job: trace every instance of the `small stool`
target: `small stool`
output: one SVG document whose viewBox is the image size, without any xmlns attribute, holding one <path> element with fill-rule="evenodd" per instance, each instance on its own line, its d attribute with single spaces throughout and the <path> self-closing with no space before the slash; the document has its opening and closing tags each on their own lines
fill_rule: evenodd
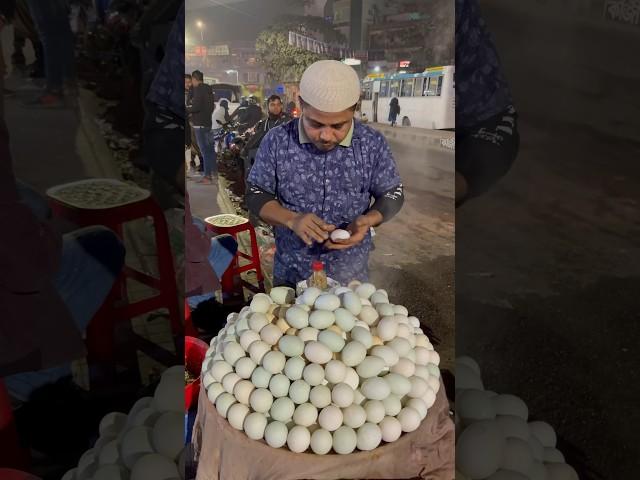
<svg viewBox="0 0 640 480">
<path fill-rule="evenodd" d="M 2 378 L 0 378 L 0 444 L 2 447 L 0 450 L 0 467 L 7 467 L 23 469 L 27 467 L 29 462 L 29 455 L 27 450 L 22 448 L 20 444 L 20 440 L 17 431 L 12 406 L 8 392 Z M 5 478 L 2 474 L 0 478 Z M 0 474 L 3 470 L 0 468 Z"/>
<path fill-rule="evenodd" d="M 90 179 L 70 183 L 54 187 L 47 191 L 53 213 L 70 221 L 79 226 L 103 225 L 111 229 L 124 241 L 123 225 L 128 222 L 147 217 L 153 218 L 159 273 L 159 279 L 125 265 L 103 305 L 88 326 L 86 337 L 89 363 L 113 364 L 114 356 L 114 327 L 116 321 L 128 320 L 163 307 L 168 310 L 174 336 L 182 335 L 177 286 L 167 225 L 163 212 L 147 190 L 113 179 Z M 156 295 L 134 302 L 128 302 L 126 282 L 127 277 L 133 279 L 156 290 Z"/>
<path fill-rule="evenodd" d="M 248 232 L 251 240 L 251 254 L 244 253 L 239 248 L 231 264 L 225 272 L 221 281 L 221 285 L 223 296 L 223 303 L 232 303 L 239 300 L 244 301 L 243 287 L 255 293 L 264 292 L 264 279 L 260 262 L 258 245 L 255 230 L 248 219 L 237 215 L 227 214 L 222 214 L 209 217 L 205 219 L 207 231 L 217 235 L 228 234 L 233 236 L 239 246 L 238 235 L 243 232 Z M 255 269 L 257 278 L 257 286 L 242 279 L 240 274 Z M 240 259 L 248 261 L 245 265 L 240 265 Z"/>
</svg>

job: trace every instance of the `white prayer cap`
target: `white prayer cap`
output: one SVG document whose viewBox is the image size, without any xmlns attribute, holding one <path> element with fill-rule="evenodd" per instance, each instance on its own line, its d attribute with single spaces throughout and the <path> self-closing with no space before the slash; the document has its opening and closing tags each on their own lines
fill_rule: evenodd
<svg viewBox="0 0 640 480">
<path fill-rule="evenodd" d="M 303 74 L 299 86 L 299 95 L 306 103 L 320 111 L 331 113 L 344 111 L 356 104 L 360 97 L 360 83 L 356 71 L 350 66 L 335 60 L 323 60 L 311 64 Z"/>
</svg>

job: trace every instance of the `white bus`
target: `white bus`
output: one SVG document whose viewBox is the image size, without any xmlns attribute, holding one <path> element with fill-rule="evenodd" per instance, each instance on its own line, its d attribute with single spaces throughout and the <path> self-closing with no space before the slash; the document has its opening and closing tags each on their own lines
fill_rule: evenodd
<svg viewBox="0 0 640 480">
<path fill-rule="evenodd" d="M 455 119 L 454 66 L 449 66 L 427 68 L 424 72 L 409 74 L 394 74 L 386 76 L 374 74 L 366 77 L 362 82 L 363 90 L 361 105 L 361 114 L 366 114 L 368 121 L 383 123 L 388 122 L 390 100 L 394 97 L 398 98 L 401 111 L 397 119 L 398 125 L 432 129 L 455 129 Z"/>
</svg>

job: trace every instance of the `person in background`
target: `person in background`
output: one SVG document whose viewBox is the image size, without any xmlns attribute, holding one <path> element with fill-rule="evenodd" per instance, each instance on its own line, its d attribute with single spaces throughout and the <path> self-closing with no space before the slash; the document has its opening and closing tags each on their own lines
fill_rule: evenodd
<svg viewBox="0 0 640 480">
<path fill-rule="evenodd" d="M 513 103 L 509 87 L 501 67 L 497 52 L 481 14 L 478 0 L 456 0 L 456 173 L 455 178 L 457 206 L 486 192 L 510 170 L 519 150 L 518 115 Z"/>
<path fill-rule="evenodd" d="M 401 209 L 404 199 L 403 188 L 396 164 L 387 142 L 379 132 L 354 120 L 354 112 L 360 97 L 360 83 L 355 69 L 338 61 L 326 60 L 314 63 L 305 70 L 300 81 L 301 117 L 269 131 L 262 141 L 247 181 L 246 202 L 250 213 L 275 227 L 276 251 L 274 263 L 274 285 L 296 286 L 297 282 L 309 278 L 313 260 L 325 262 L 327 274 L 344 285 L 355 279 L 364 281 L 368 280 L 368 259 L 372 246 L 371 229 L 394 217 Z M 329 234 L 337 228 L 345 229 L 351 234 L 348 240 L 330 240 Z"/>
<path fill-rule="evenodd" d="M 246 130 L 253 129 L 262 118 L 263 113 L 261 107 L 260 107 L 258 98 L 253 95 L 251 95 L 248 100 L 248 110 L 247 115 Z"/>
<path fill-rule="evenodd" d="M 30 65 L 30 69 L 28 73 L 29 77 L 35 79 L 44 77 L 44 59 L 43 48 L 30 13 L 26 0 L 17 0 L 15 3 L 15 16 L 12 21 L 14 28 L 14 51 L 11 58 L 13 65 L 20 69 L 26 69 L 26 59 L 24 55 L 24 48 L 27 40 L 31 41 L 35 55 L 35 61 Z"/>
<path fill-rule="evenodd" d="M 231 115 L 231 121 L 237 121 L 239 126 L 240 133 L 244 133 L 247 128 L 246 126 L 249 120 L 249 101 L 244 97 L 242 97 L 239 105 L 236 109 Z"/>
<path fill-rule="evenodd" d="M 245 180 L 251 168 L 255 161 L 255 157 L 261 142 L 267 132 L 274 128 L 290 121 L 291 117 L 283 111 L 282 99 L 279 96 L 274 94 L 268 98 L 268 116 L 259 122 L 254 129 L 254 133 L 245 146 L 242 155 L 244 160 Z"/>
<path fill-rule="evenodd" d="M 389 120 L 392 127 L 396 125 L 397 118 L 400 113 L 401 108 L 400 110 L 399 102 L 397 97 L 393 97 L 390 102 L 389 107 L 389 115 L 388 120 Z"/>
<path fill-rule="evenodd" d="M 204 166 L 203 177 L 197 182 L 204 184 L 212 184 L 215 175 L 217 177 L 217 168 L 214 147 L 211 134 L 212 124 L 212 116 L 215 108 L 213 92 L 210 86 L 204 83 L 204 77 L 201 71 L 197 70 L 192 72 L 193 92 L 191 103 L 187 105 L 187 111 L 190 115 L 198 146 L 201 153 Z"/>
</svg>

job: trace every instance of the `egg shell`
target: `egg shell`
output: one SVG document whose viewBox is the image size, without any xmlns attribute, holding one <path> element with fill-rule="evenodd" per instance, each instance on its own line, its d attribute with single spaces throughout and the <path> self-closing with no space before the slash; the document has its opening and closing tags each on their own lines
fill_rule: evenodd
<svg viewBox="0 0 640 480">
<path fill-rule="evenodd" d="M 295 405 L 291 399 L 287 397 L 282 397 L 275 399 L 271 407 L 270 412 L 271 417 L 276 420 L 282 422 L 289 422 L 292 418 L 293 414 L 295 410 Z"/>
<path fill-rule="evenodd" d="M 338 296 L 330 294 L 323 294 L 318 297 L 314 303 L 315 310 L 324 310 L 332 312 L 339 308 L 341 305 L 340 299 Z"/>
<path fill-rule="evenodd" d="M 264 413 L 268 412 L 272 405 L 273 401 L 273 396 L 269 390 L 264 388 L 256 388 L 250 395 L 249 401 L 251 407 L 255 412 Z"/>
<path fill-rule="evenodd" d="M 264 434 L 264 438 L 267 444 L 273 448 L 280 448 L 286 444 L 288 434 L 288 430 L 285 424 L 279 421 L 275 421 L 268 424 L 265 429 Z"/>
<path fill-rule="evenodd" d="M 355 390 L 354 388 L 354 401 L 353 399 L 354 404 L 361 405 L 366 401 L 366 398 L 357 387 Z"/>
<path fill-rule="evenodd" d="M 305 403 L 309 400 L 309 396 L 311 388 L 309 384 L 303 380 L 295 380 L 291 385 L 289 391 L 289 396 L 294 403 L 299 404 Z"/>
<path fill-rule="evenodd" d="M 428 408 L 424 400 L 416 398 L 410 398 L 405 406 L 415 409 L 420 415 L 422 421 L 426 417 L 428 412 Z"/>
<path fill-rule="evenodd" d="M 245 351 L 248 351 L 249 347 L 253 342 L 261 339 L 260 334 L 252 330 L 245 330 L 240 336 L 240 344 Z"/>
<path fill-rule="evenodd" d="M 259 440 L 263 438 L 265 430 L 267 426 L 267 418 L 262 413 L 254 412 L 246 416 L 244 423 L 243 428 L 247 436 L 251 439 L 255 440 Z"/>
<path fill-rule="evenodd" d="M 413 328 L 406 324 L 401 323 L 397 325 L 397 329 L 396 336 L 402 338 L 408 339 L 411 346 L 411 338 L 409 337 L 413 337 Z M 415 339 L 414 342 L 415 344 Z"/>
<path fill-rule="evenodd" d="M 369 378 L 374 377 L 380 374 L 386 365 L 383 359 L 376 356 L 368 356 L 355 368 L 360 378 Z"/>
<path fill-rule="evenodd" d="M 309 313 L 304 309 L 299 306 L 293 306 L 287 310 L 286 315 L 286 320 L 289 325 L 297 329 L 301 329 L 309 325 Z"/>
<path fill-rule="evenodd" d="M 227 418 L 230 425 L 234 428 L 238 430 L 242 430 L 245 418 L 250 412 L 249 407 L 246 405 L 241 403 L 237 403 L 232 405 L 229 409 L 227 413 Z"/>
<path fill-rule="evenodd" d="M 431 408 L 435 402 L 436 398 L 436 393 L 430 388 L 428 388 L 426 393 L 425 394 L 422 398 L 422 399 L 425 403 L 427 407 L 427 408 Z"/>
<path fill-rule="evenodd" d="M 305 403 L 297 406 L 294 412 L 293 417 L 293 421 L 297 424 L 305 427 L 309 427 L 315 423 L 318 417 L 318 411 L 316 407 L 310 403 Z"/>
<path fill-rule="evenodd" d="M 146 480 L 152 478 L 155 480 L 175 480 L 180 477 L 176 463 L 158 454 L 152 453 L 142 457 L 132 466 L 130 480 Z"/>
<path fill-rule="evenodd" d="M 379 400 L 369 400 L 364 403 L 363 407 L 366 413 L 367 417 L 367 422 L 376 424 L 380 423 L 385 416 L 385 408 L 383 403 Z"/>
<path fill-rule="evenodd" d="M 108 432 L 112 434 L 117 435 L 124 429 L 127 423 L 127 415 L 123 413 L 119 412 L 111 412 L 103 417 L 99 424 L 99 431 L 100 435 L 104 435 Z"/>
<path fill-rule="evenodd" d="M 348 426 L 352 428 L 356 429 L 360 427 L 366 422 L 367 416 L 365 409 L 361 405 L 353 404 L 343 409 L 343 423 Z"/>
<path fill-rule="evenodd" d="M 251 381 L 256 388 L 267 388 L 269 384 L 272 374 L 265 369 L 261 366 L 257 366 L 254 370 L 251 377 Z"/>
<path fill-rule="evenodd" d="M 154 453 L 151 437 L 152 430 L 148 427 L 140 426 L 129 429 L 123 436 L 120 446 L 120 457 L 127 468 L 131 469 L 139 459 L 148 454 Z M 82 469 L 79 462 L 79 473 L 82 473 Z"/>
<path fill-rule="evenodd" d="M 286 357 L 282 352 L 278 351 L 268 351 L 264 356 L 262 360 L 262 364 L 263 368 L 274 375 L 282 372 L 284 368 L 286 361 Z"/>
<path fill-rule="evenodd" d="M 353 280 L 348 283 L 347 287 L 353 290 L 353 291 L 357 290 L 355 289 L 363 283 L 358 280 Z"/>
<path fill-rule="evenodd" d="M 266 343 L 270 345 L 274 345 L 278 343 L 278 340 L 282 337 L 283 333 L 276 325 L 272 324 L 266 324 L 260 331 L 260 336 L 262 340 Z"/>
<path fill-rule="evenodd" d="M 252 360 L 257 364 L 261 364 L 263 358 L 267 353 L 267 352 L 271 351 L 271 346 L 261 340 L 252 343 L 249 348 L 249 355 Z"/>
<path fill-rule="evenodd" d="M 439 368 L 435 365 L 430 363 L 426 366 L 429 371 L 430 376 L 433 376 L 439 379 L 440 377 L 440 372 Z"/>
<path fill-rule="evenodd" d="M 355 369 L 351 367 L 347 367 L 346 375 L 345 376 L 344 383 L 345 383 L 352 387 L 354 390 L 358 388 L 360 380 L 360 379 Z"/>
<path fill-rule="evenodd" d="M 217 382 L 216 382 L 212 384 L 207 388 L 207 395 L 209 400 L 214 404 L 219 395 L 225 392 L 224 388 L 221 383 Z"/>
<path fill-rule="evenodd" d="M 471 425 L 461 433 L 456 443 L 456 468 L 463 474 L 470 478 L 488 478 L 498 470 L 503 460 L 503 453 L 506 446 L 506 442 L 498 425 L 492 421 L 479 421 Z"/>
<path fill-rule="evenodd" d="M 401 398 L 391 393 L 386 399 L 382 400 L 383 404 L 385 408 L 385 414 L 388 416 L 397 416 L 402 409 Z"/>
<path fill-rule="evenodd" d="M 394 317 L 390 316 L 383 316 L 380 320 L 377 325 L 377 334 L 384 342 L 389 341 L 396 337 L 398 325 Z"/>
<path fill-rule="evenodd" d="M 293 302 L 295 298 L 295 290 L 288 287 L 281 286 L 279 287 L 273 287 L 269 294 L 272 300 L 277 304 L 283 305 L 284 304 L 289 304 Z"/>
<path fill-rule="evenodd" d="M 368 349 L 372 346 L 372 336 L 370 332 L 364 328 L 359 326 L 357 326 L 352 329 L 351 334 L 352 339 L 359 342 L 363 345 Z"/>
<path fill-rule="evenodd" d="M 410 376 L 409 380 L 411 384 L 411 389 L 407 396 L 414 398 L 423 398 L 429 388 L 427 382 L 421 378 L 416 376 Z"/>
<path fill-rule="evenodd" d="M 313 327 L 305 327 L 298 332 L 297 336 L 304 342 L 313 341 L 317 341 L 319 333 L 319 330 Z"/>
<path fill-rule="evenodd" d="M 364 305 L 358 317 L 361 321 L 365 322 L 368 326 L 374 325 L 379 318 L 379 314 L 373 307 L 368 305 Z"/>
<path fill-rule="evenodd" d="M 183 436 L 184 428 L 184 415 L 176 412 L 166 412 L 159 417 L 154 426 L 151 433 L 152 444 L 156 452 L 174 461 L 178 459 L 177 458 L 184 446 Z"/>
<path fill-rule="evenodd" d="M 325 377 L 330 383 L 335 384 L 341 383 L 345 380 L 347 373 L 347 367 L 342 361 L 338 360 L 331 360 L 326 364 L 324 369 Z"/>
<path fill-rule="evenodd" d="M 211 372 L 216 381 L 221 382 L 223 377 L 227 374 L 232 372 L 233 368 L 228 362 L 223 360 L 223 361 L 214 361 L 211 367 Z"/>
<path fill-rule="evenodd" d="M 304 368 L 303 373 L 303 380 L 311 386 L 316 386 L 322 384 L 325 376 L 324 372 L 324 368 L 320 365 L 316 364 L 309 364 Z"/>
<path fill-rule="evenodd" d="M 311 437 L 309 430 L 305 427 L 300 425 L 297 425 L 290 430 L 288 434 L 287 441 L 287 445 L 290 450 L 295 453 L 301 453 L 305 451 L 309 448 Z"/>
<path fill-rule="evenodd" d="M 288 359 L 285 364 L 284 373 L 289 379 L 293 381 L 301 379 L 306 363 L 304 359 L 300 356 L 296 356 Z"/>
<path fill-rule="evenodd" d="M 282 318 L 278 318 L 276 321 L 275 325 L 279 328 L 282 333 L 284 334 L 291 328 L 292 328 L 286 321 L 286 319 Z"/>
<path fill-rule="evenodd" d="M 202 377 L 202 386 L 206 389 L 208 389 L 210 385 L 217 382 L 213 375 L 210 371 L 206 371 Z"/>
<path fill-rule="evenodd" d="M 253 313 L 248 319 L 248 324 L 251 330 L 258 332 L 265 326 L 270 323 L 265 313 Z"/>
<path fill-rule="evenodd" d="M 556 447 L 557 441 L 557 437 L 553 427 L 547 423 L 542 421 L 536 421 L 528 423 L 531 433 L 531 435 L 536 437 L 543 447 L 547 447 L 552 448 Z"/>
<path fill-rule="evenodd" d="M 333 387 L 331 395 L 332 395 L 332 400 L 335 405 L 339 407 L 345 408 L 353 404 L 354 396 L 354 392 L 353 388 L 345 383 L 339 383 Z"/>
<path fill-rule="evenodd" d="M 367 350 L 366 346 L 361 343 L 357 341 L 351 341 L 345 345 L 341 353 L 341 359 L 344 364 L 351 367 L 359 365 L 365 358 L 367 354 Z"/>
<path fill-rule="evenodd" d="M 234 389 L 235 385 L 243 379 L 233 371 L 224 377 L 222 381 L 222 386 L 223 384 L 224 389 L 227 393 L 232 394 Z"/>
<path fill-rule="evenodd" d="M 324 310 L 316 310 L 310 313 L 309 320 L 309 325 L 319 330 L 323 330 L 334 324 L 335 320 L 335 316 L 332 311 Z M 319 301 L 322 297 L 317 300 Z"/>
<path fill-rule="evenodd" d="M 320 331 L 317 342 L 318 341 L 326 346 L 330 351 L 335 353 L 339 352 L 343 349 L 345 344 L 345 340 L 338 334 L 330 330 Z"/>
<path fill-rule="evenodd" d="M 357 445 L 357 440 L 358 440 L 356 432 L 351 428 L 347 426 L 342 426 L 333 432 L 333 448 L 336 453 L 341 454 L 348 454 L 352 453 L 355 449 Z"/>
<path fill-rule="evenodd" d="M 78 465 L 77 474 L 79 479 L 83 480 L 92 478 L 94 474 L 97 470 L 99 466 L 96 456 L 96 453 L 94 449 L 89 449 L 83 454 L 79 460 Z"/>
<path fill-rule="evenodd" d="M 268 310 L 272 302 L 271 298 L 267 294 L 258 293 L 253 297 L 251 302 L 249 306 L 252 313 L 253 312 L 266 313 Z"/>
<path fill-rule="evenodd" d="M 315 287 L 309 287 L 304 291 L 300 297 L 302 299 L 303 303 L 307 305 L 312 306 L 317 298 L 322 294 L 321 290 Z"/>
<path fill-rule="evenodd" d="M 518 438 L 506 438 L 505 443 L 505 448 L 503 452 L 503 457 L 501 465 L 501 469 L 513 471 L 527 475 L 533 466 L 533 458 L 531 450 L 528 443 Z"/>
<path fill-rule="evenodd" d="M 305 344 L 304 353 L 305 357 L 310 361 L 314 363 L 321 364 L 325 364 L 332 359 L 332 352 L 323 344 L 316 341 L 312 341 Z"/>
<path fill-rule="evenodd" d="M 333 443 L 333 439 L 331 433 L 324 429 L 320 428 L 311 433 L 310 445 L 312 450 L 315 454 L 322 455 L 327 454 L 331 450 Z"/>
<path fill-rule="evenodd" d="M 532 435 L 530 435 L 527 440 L 527 442 L 529 445 L 535 462 L 540 462 L 540 463 L 544 461 L 544 448 L 537 438 Z M 515 418 L 520 418 L 518 417 L 512 417 Z M 503 431 L 504 433 L 504 428 Z"/>
<path fill-rule="evenodd" d="M 291 381 L 283 374 L 278 374 L 271 377 L 269 384 L 269 389 L 275 399 L 276 398 L 287 396 L 289 391 Z"/>
<path fill-rule="evenodd" d="M 396 351 L 390 347 L 385 345 L 379 345 L 381 346 L 376 346 L 371 349 L 371 355 L 376 356 L 383 359 L 387 367 L 392 367 L 398 362 L 400 357 Z"/>
<path fill-rule="evenodd" d="M 130 426 L 137 413 L 144 408 L 147 408 L 151 406 L 153 399 L 152 397 L 143 397 L 136 401 L 130 410 L 127 419 L 127 426 Z M 232 371 L 231 367 L 229 371 Z"/>
<path fill-rule="evenodd" d="M 345 292 L 341 297 L 341 302 L 345 309 L 351 313 L 351 314 L 356 316 L 360 314 L 362 310 L 362 305 L 361 300 L 358 295 L 352 292 Z"/>
<path fill-rule="evenodd" d="M 331 404 L 331 390 L 325 385 L 317 385 L 310 390 L 309 399 L 311 403 L 317 408 L 321 409 Z"/>
<path fill-rule="evenodd" d="M 379 316 L 383 318 L 394 319 L 394 312 L 393 305 L 389 304 L 387 299 L 385 297 L 383 303 L 373 301 L 373 296 L 372 298 L 372 302 L 375 306 L 376 311 L 378 312 Z"/>
<path fill-rule="evenodd" d="M 408 394 L 411 390 L 412 386 L 410 380 L 406 377 L 400 374 L 394 373 L 390 373 L 384 377 L 383 377 L 389 386 L 392 393 L 401 397 Z"/>
<path fill-rule="evenodd" d="M 476 421 L 485 420 L 494 420 L 496 417 L 496 410 L 495 405 L 488 394 L 482 390 L 472 389 L 468 389 L 460 392 L 456 397 L 456 410 L 464 424 L 467 425 Z"/>
<path fill-rule="evenodd" d="M 222 417 L 226 418 L 227 413 L 230 406 L 237 402 L 235 398 L 231 393 L 223 392 L 216 400 L 216 408 L 218 412 Z"/>
<path fill-rule="evenodd" d="M 543 452 L 543 461 L 548 464 L 551 463 L 565 463 L 565 459 L 563 454 L 558 450 L 556 448 L 544 447 Z"/>
<path fill-rule="evenodd" d="M 414 349 L 415 355 L 415 362 L 417 365 L 421 365 L 425 366 L 429 363 L 430 355 L 429 353 L 430 351 L 423 347 L 416 346 Z"/>
<path fill-rule="evenodd" d="M 382 434 L 380 428 L 376 424 L 370 423 L 366 423 L 357 430 L 357 448 L 362 451 L 369 451 L 375 449 L 380 443 L 382 439 Z"/>
<path fill-rule="evenodd" d="M 343 414 L 339 407 L 333 405 L 329 405 L 321 410 L 318 417 L 318 424 L 324 429 L 328 431 L 333 432 L 341 426 L 343 422 Z"/>
<path fill-rule="evenodd" d="M 440 355 L 434 350 L 429 350 L 429 358 L 428 362 L 437 366 L 439 365 L 440 361 Z"/>
<path fill-rule="evenodd" d="M 249 379 L 257 366 L 255 362 L 251 358 L 247 357 L 242 357 L 236 362 L 235 367 L 235 371 L 241 379 Z"/>
<path fill-rule="evenodd" d="M 411 349 L 411 345 L 407 339 L 399 337 L 397 337 L 385 344 L 390 347 L 396 351 L 400 357 L 404 357 Z"/>
<path fill-rule="evenodd" d="M 233 394 L 237 401 L 245 405 L 249 405 L 249 399 L 251 394 L 255 388 L 254 384 L 248 380 L 241 380 L 234 386 L 233 390 Z M 211 395 L 209 398 L 211 399 Z"/>
<path fill-rule="evenodd" d="M 357 320 L 355 323 L 354 327 L 359 327 L 363 328 L 368 331 L 370 331 L 370 327 L 368 324 L 361 320 Z"/>
<path fill-rule="evenodd" d="M 456 390 L 464 390 L 468 389 L 485 390 L 481 379 L 475 371 L 469 367 L 463 364 L 456 364 L 455 374 Z"/>
<path fill-rule="evenodd" d="M 116 439 L 106 443 L 99 452 L 98 459 L 98 465 L 124 464 L 122 457 L 120 448 L 121 444 L 121 440 Z M 124 439 L 124 433 L 121 438 Z"/>
<path fill-rule="evenodd" d="M 355 293 L 359 296 L 364 299 L 368 299 L 376 292 L 376 288 L 373 284 L 369 283 L 363 283 L 355 289 Z"/>
<path fill-rule="evenodd" d="M 400 423 L 395 417 L 389 416 L 385 416 L 379 425 L 382 440 L 389 443 L 394 442 L 401 436 L 402 432 L 402 428 Z"/>
<path fill-rule="evenodd" d="M 399 374 L 408 378 L 414 376 L 415 370 L 415 364 L 410 360 L 406 358 L 400 358 L 396 364 L 389 369 L 393 373 Z"/>
<path fill-rule="evenodd" d="M 502 431 L 505 438 L 516 438 L 528 442 L 530 437 L 530 431 L 527 423 L 522 418 L 511 415 L 497 415 L 495 419 Z"/>
<path fill-rule="evenodd" d="M 528 418 L 528 408 L 523 400 L 514 395 L 504 394 L 491 398 L 495 406 L 497 415 L 512 415 L 520 417 L 526 422 Z"/>
<path fill-rule="evenodd" d="M 348 240 L 351 236 L 351 235 L 347 230 L 339 229 L 335 229 L 335 230 L 331 232 L 330 237 L 332 241 Z"/>
</svg>

